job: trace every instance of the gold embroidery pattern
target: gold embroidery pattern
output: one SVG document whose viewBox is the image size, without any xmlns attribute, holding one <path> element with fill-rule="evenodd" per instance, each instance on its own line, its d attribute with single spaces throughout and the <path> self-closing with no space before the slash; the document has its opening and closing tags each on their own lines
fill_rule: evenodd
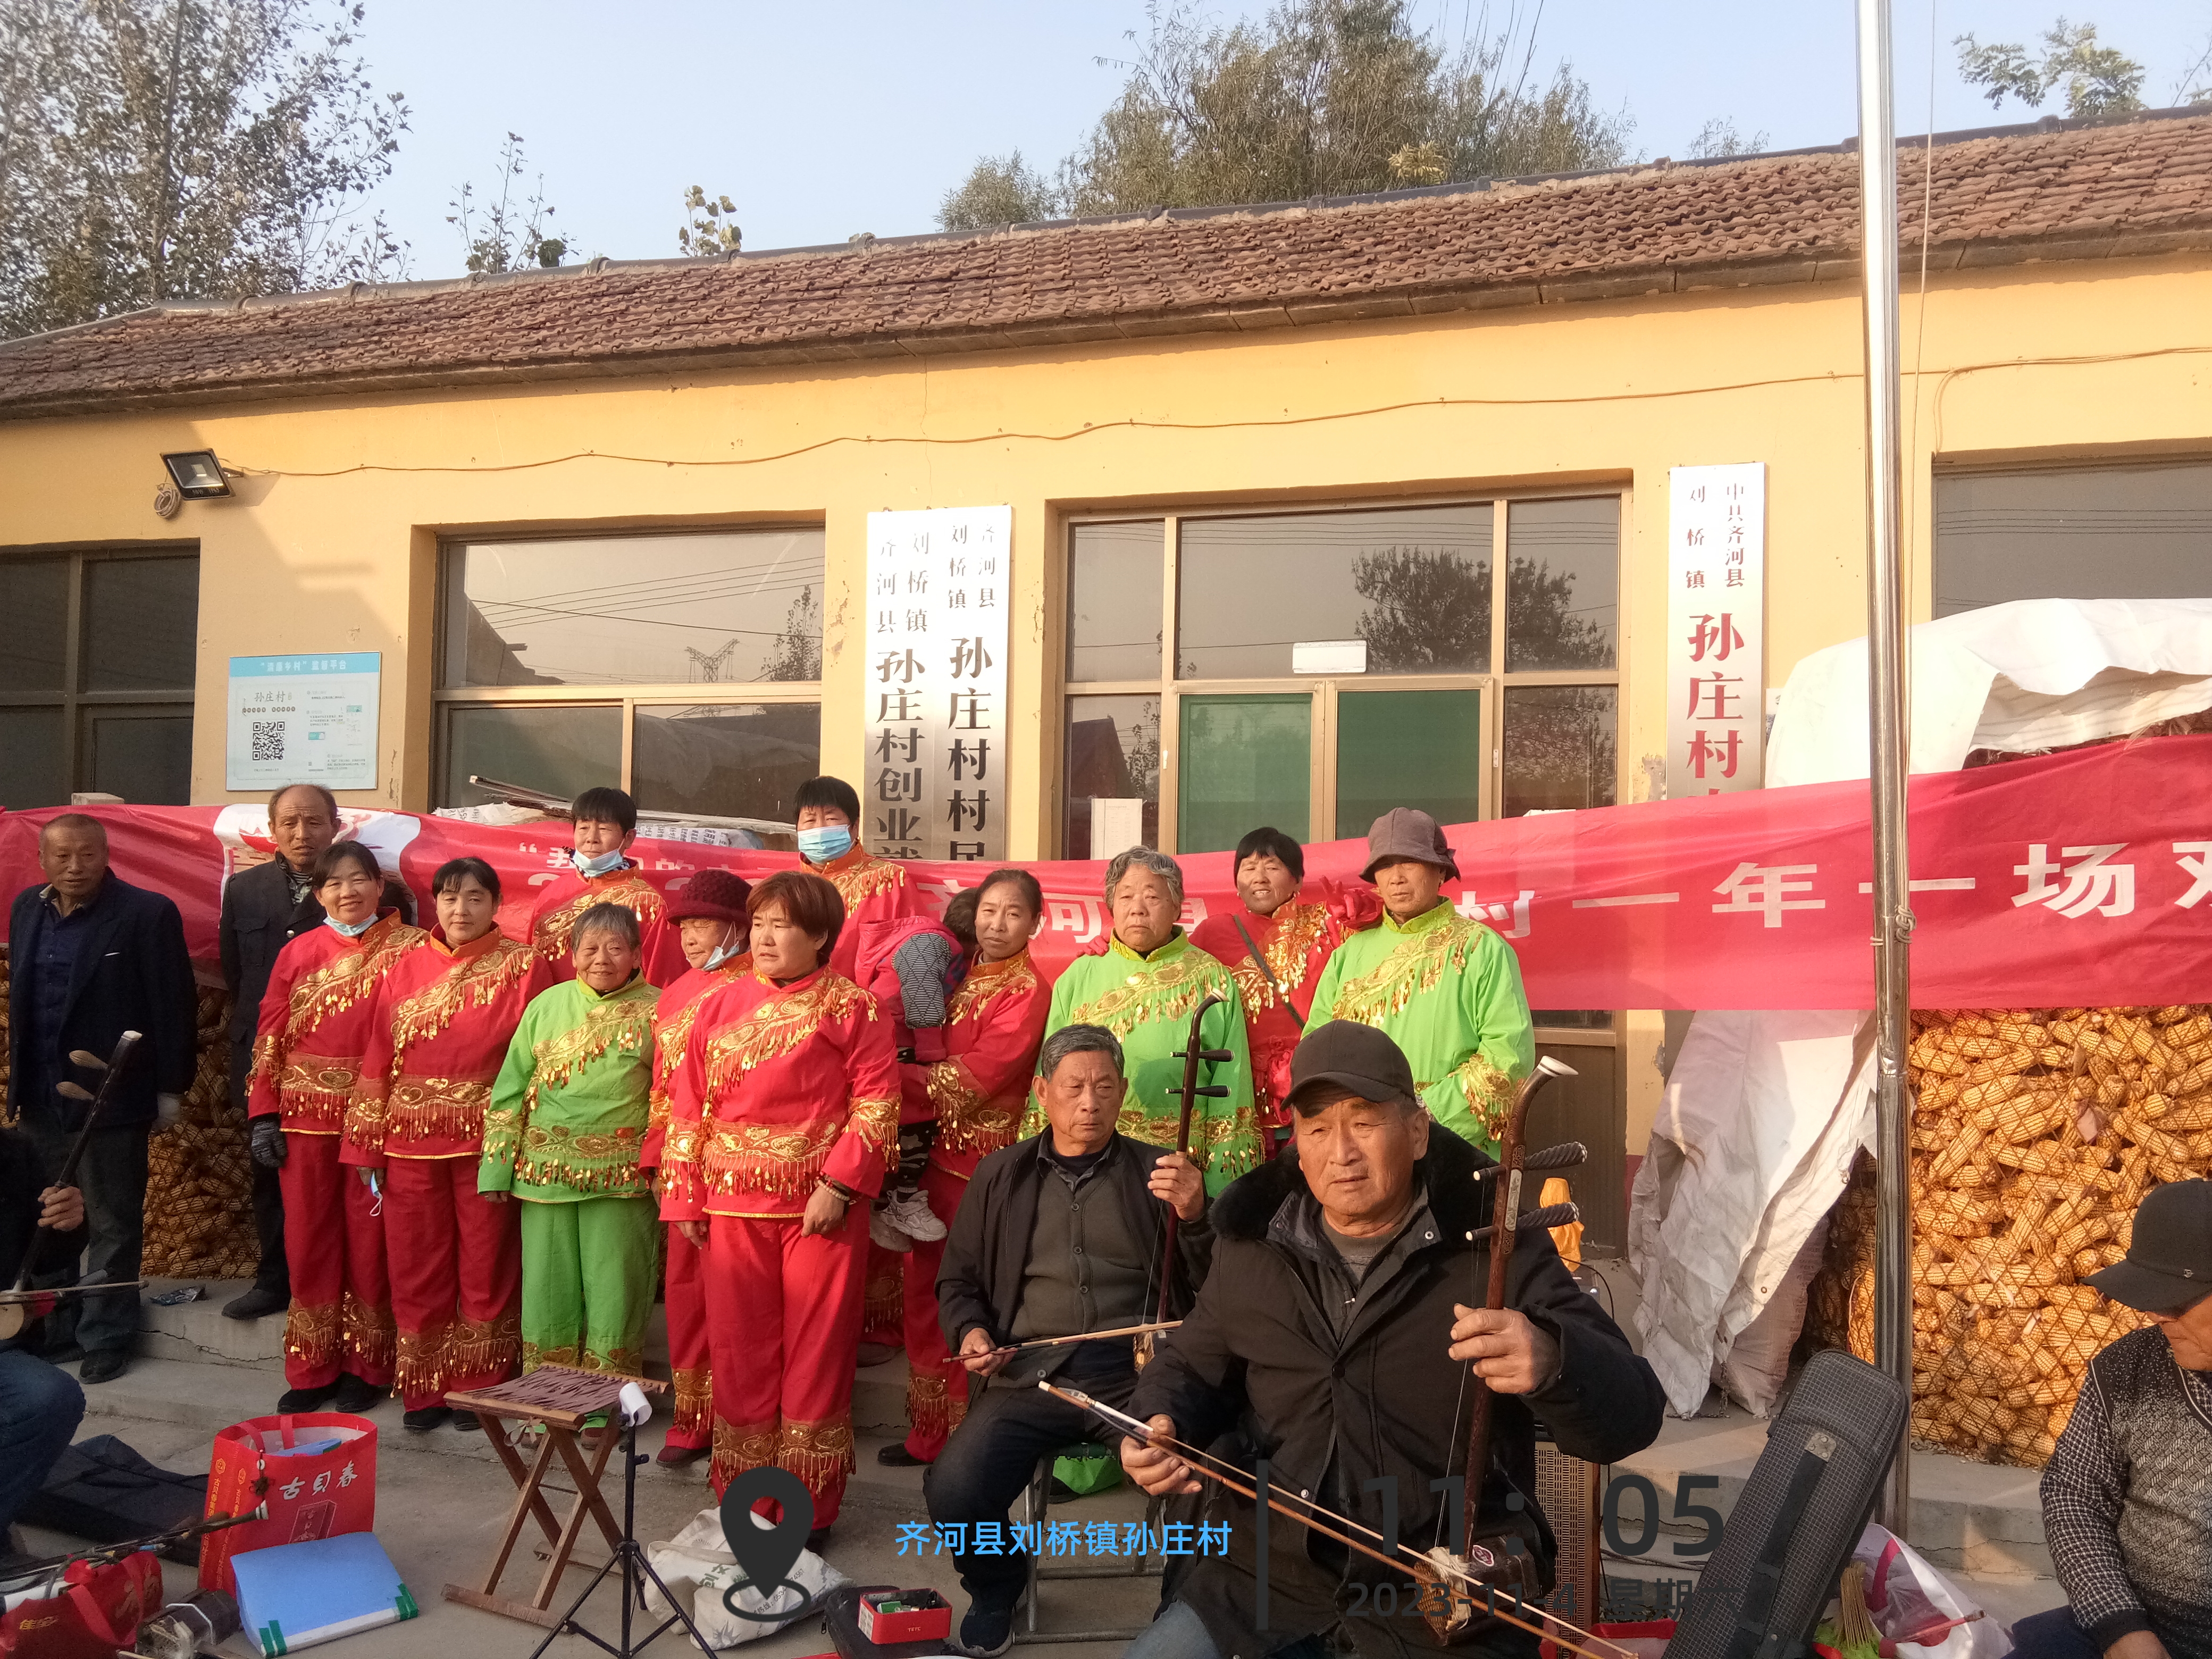
<svg viewBox="0 0 2212 1659">
<path fill-rule="evenodd" d="M 863 1331 L 899 1331 L 902 1326 L 904 1310 L 903 1288 L 904 1256 L 889 1256 L 887 1267 L 866 1279 L 863 1289 Z"/>
<path fill-rule="evenodd" d="M 634 1377 L 641 1379 L 645 1376 L 641 1350 L 615 1348 L 601 1351 L 586 1346 L 581 1349 L 574 1364 L 577 1369 Z"/>
<path fill-rule="evenodd" d="M 948 1002 L 946 1016 L 947 1025 L 976 1018 L 987 1006 L 999 996 L 1017 994 L 1035 989 L 1039 982 L 1025 950 L 1000 970 L 1000 964 L 986 964 L 972 971 Z"/>
<path fill-rule="evenodd" d="M 1447 971 L 1462 971 L 1480 935 L 1488 931 L 1483 924 L 1454 915 L 1416 935 L 1405 939 L 1370 972 L 1341 985 L 1330 1017 L 1373 1025 L 1403 1011 L 1413 998 L 1435 988 Z"/>
<path fill-rule="evenodd" d="M 436 1078 L 401 1077 L 394 1085 L 384 1107 L 385 1139 L 403 1143 L 439 1138 L 480 1139 L 492 1092 L 492 1083 Z M 365 1114 L 366 1102 L 357 1097 L 356 1108 Z"/>
<path fill-rule="evenodd" d="M 901 1102 L 896 1097 L 856 1099 L 850 1104 L 849 1125 L 864 1143 L 878 1150 L 887 1170 L 896 1168 L 898 1161 L 898 1141 Z"/>
<path fill-rule="evenodd" d="M 1495 1149 L 1518 1086 L 1515 1079 L 1477 1053 L 1472 1055 L 1449 1075 L 1460 1084 L 1469 1111 L 1490 1146 L 1486 1150 Z"/>
<path fill-rule="evenodd" d="M 526 1372 L 544 1365 L 559 1365 L 574 1367 L 578 1365 L 579 1350 L 574 1344 L 545 1348 L 526 1341 L 522 1344 L 523 1369 Z"/>
<path fill-rule="evenodd" d="M 713 1452 L 710 1468 L 713 1484 L 719 1492 L 736 1475 L 746 1470 L 767 1465 L 775 1461 L 779 1422 L 775 1419 L 749 1425 L 735 1425 L 717 1418 L 713 1424 Z"/>
<path fill-rule="evenodd" d="M 284 1338 L 284 1351 L 288 1358 L 313 1368 L 337 1364 L 340 1348 L 340 1310 L 337 1304 L 308 1305 L 295 1301 L 289 1308 Z"/>
<path fill-rule="evenodd" d="M 646 997 L 599 1001 L 586 1007 L 582 1020 L 535 1046 L 533 1074 L 526 1091 L 525 1113 L 533 1112 L 544 1087 L 565 1085 L 577 1072 L 615 1047 L 626 1053 L 651 1049 L 653 1000 Z"/>
<path fill-rule="evenodd" d="M 479 955 L 455 963 L 436 981 L 399 1002 L 393 1012 L 392 1036 L 395 1071 L 409 1047 L 439 1035 L 461 1012 L 488 1007 L 527 977 L 535 961 L 527 947 L 504 938 Z"/>
<path fill-rule="evenodd" d="M 750 971 L 750 956 L 714 971 L 717 985 L 703 992 L 670 1018 L 656 1021 L 653 1078 L 648 1097 L 648 1131 L 665 1131 L 669 1121 L 671 1108 L 669 1090 L 691 1036 L 699 1009 L 720 986 L 733 982 Z"/>
<path fill-rule="evenodd" d="M 661 893 L 635 871 L 626 871 L 622 878 L 586 888 L 538 920 L 532 944 L 539 957 L 556 965 L 568 959 L 574 925 L 586 910 L 605 902 L 630 908 L 642 925 L 661 920 L 665 905 Z"/>
<path fill-rule="evenodd" d="M 910 1370 L 908 1389 L 908 1420 L 914 1436 L 926 1441 L 944 1442 L 965 1418 L 969 1402 L 965 1376 L 959 1375 L 956 1389 L 951 1379 Z"/>
<path fill-rule="evenodd" d="M 395 1363 L 397 1336 L 393 1316 L 388 1304 L 376 1307 L 364 1303 L 350 1291 L 344 1292 L 340 1309 L 341 1343 L 349 1368 L 372 1382 L 362 1367 L 389 1374 Z"/>
<path fill-rule="evenodd" d="M 1273 935 L 1262 951 L 1273 982 L 1247 951 L 1231 969 L 1245 1003 L 1248 1017 L 1260 1013 L 1284 1000 L 1289 989 L 1303 982 L 1310 951 L 1324 939 L 1328 916 L 1324 905 L 1301 905 L 1294 902 L 1275 912 Z"/>
<path fill-rule="evenodd" d="M 832 1121 L 788 1124 L 747 1123 L 714 1126 L 706 1139 L 703 1177 L 708 1191 L 725 1196 L 750 1192 L 795 1197 L 811 1190 L 844 1128 Z M 664 1154 L 665 1164 L 693 1161 L 698 1157 L 696 1132 L 679 1131 L 671 1136 Z"/>
<path fill-rule="evenodd" d="M 309 1127 L 331 1132 L 342 1131 L 359 1081 L 360 1056 L 341 1057 L 314 1055 L 287 1061 L 277 1073 L 276 1085 L 285 1128 Z"/>
<path fill-rule="evenodd" d="M 1144 1024 L 1186 1018 L 1209 990 L 1233 988 L 1233 979 L 1217 960 L 1194 947 L 1172 963 L 1127 976 L 1135 981 L 1117 984 L 1093 1000 L 1074 1008 L 1066 1023 L 1100 1024 L 1121 1038 Z"/>
<path fill-rule="evenodd" d="M 694 1369 L 673 1369 L 672 1376 L 675 1396 L 673 1432 L 696 1437 L 708 1432 L 712 1423 L 712 1366 L 702 1366 Z"/>
<path fill-rule="evenodd" d="M 296 981 L 289 994 L 284 1042 L 291 1048 L 334 1013 L 345 1011 L 374 992 L 388 968 L 404 952 L 428 938 L 423 931 L 390 918 L 363 935 L 360 949 L 349 949 Z"/>
<path fill-rule="evenodd" d="M 395 1382 L 404 1395 L 419 1396 L 444 1392 L 445 1355 L 452 1328 L 449 1323 L 421 1331 L 401 1330 L 398 1333 Z"/>
<path fill-rule="evenodd" d="M 939 1112 L 939 1143 L 951 1151 L 984 1152 L 999 1150 L 1018 1139 L 1022 1103 L 995 1104 L 981 1092 L 960 1060 L 950 1058 L 932 1066 L 927 1086 L 928 1097 Z"/>
<path fill-rule="evenodd" d="M 280 1038 L 274 1034 L 258 1036 L 252 1047 L 250 1076 L 268 1082 L 272 1082 L 277 1070 Z"/>
<path fill-rule="evenodd" d="M 542 1127 L 532 1123 L 525 1129 L 520 1151 L 514 1162 L 514 1179 L 518 1184 L 566 1188 L 580 1192 L 611 1194 L 642 1189 L 644 1180 L 640 1165 L 644 1130 L 627 1125 L 611 1131 L 577 1133 L 562 1125 Z"/>
<path fill-rule="evenodd" d="M 905 885 L 908 878 L 903 866 L 890 861 L 866 857 L 845 870 L 820 869 L 815 872 L 823 875 L 836 887 L 845 904 L 848 919 L 860 903 L 881 892 Z"/>
<path fill-rule="evenodd" d="M 521 1349 L 519 1315 L 509 1313 L 494 1321 L 459 1321 L 450 1326 L 442 1362 L 445 1385 L 450 1389 L 487 1386 L 510 1375 L 516 1369 Z"/>
<path fill-rule="evenodd" d="M 877 1008 L 873 998 L 842 975 L 825 971 L 814 983 L 797 994 L 768 998 L 741 1021 L 708 1038 L 705 1070 L 709 1098 L 738 1082 L 747 1071 L 796 1050 L 826 1021 L 840 1020 L 859 1010 L 867 1020 L 876 1018 Z"/>
<path fill-rule="evenodd" d="M 850 1410 L 834 1418 L 813 1422 L 783 1420 L 778 1436 L 775 1461 L 779 1466 L 798 1475 L 818 1498 L 855 1467 Z"/>
</svg>

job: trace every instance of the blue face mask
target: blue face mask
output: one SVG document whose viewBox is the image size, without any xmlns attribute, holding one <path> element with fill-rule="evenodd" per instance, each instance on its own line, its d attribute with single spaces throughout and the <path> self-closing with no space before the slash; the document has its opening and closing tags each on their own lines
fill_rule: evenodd
<svg viewBox="0 0 2212 1659">
<path fill-rule="evenodd" d="M 344 923 L 326 916 L 324 924 L 347 939 L 357 939 L 374 926 L 379 918 L 374 915 L 357 923 Z"/>
<path fill-rule="evenodd" d="M 588 859 L 573 850 L 570 855 L 572 866 L 580 876 L 590 878 L 608 874 L 622 867 L 626 861 L 623 853 L 619 849 Z"/>
<path fill-rule="evenodd" d="M 705 965 L 705 969 L 710 971 L 720 967 L 742 952 L 743 945 L 735 942 L 729 942 L 718 946 L 712 951 Z"/>
<path fill-rule="evenodd" d="M 799 830 L 797 833 L 797 846 L 803 857 L 811 864 L 825 864 L 842 856 L 852 848 L 854 841 L 850 828 L 842 824 Z"/>
</svg>

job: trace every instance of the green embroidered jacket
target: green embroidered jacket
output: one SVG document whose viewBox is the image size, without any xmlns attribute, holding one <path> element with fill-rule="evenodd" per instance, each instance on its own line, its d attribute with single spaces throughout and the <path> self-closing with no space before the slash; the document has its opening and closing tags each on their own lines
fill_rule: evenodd
<svg viewBox="0 0 2212 1659">
<path fill-rule="evenodd" d="M 534 998 L 526 1010 L 495 1083 L 485 1121 L 478 1191 L 512 1191 L 518 1199 L 554 1202 L 651 1194 L 651 1177 L 638 1163 L 648 1124 L 654 1007 L 660 992 L 640 976 L 604 998 L 578 979 L 556 985 Z"/>
</svg>

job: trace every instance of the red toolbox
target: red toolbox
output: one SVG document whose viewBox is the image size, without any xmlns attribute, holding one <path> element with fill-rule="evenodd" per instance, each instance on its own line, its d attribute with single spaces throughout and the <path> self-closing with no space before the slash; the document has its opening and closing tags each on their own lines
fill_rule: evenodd
<svg viewBox="0 0 2212 1659">
<path fill-rule="evenodd" d="M 878 1645 L 946 1639 L 950 1635 L 951 1607 L 942 1595 L 927 1588 L 901 1590 L 870 1588 L 860 1594 L 856 1610 L 857 1626 L 863 1636 Z"/>
</svg>

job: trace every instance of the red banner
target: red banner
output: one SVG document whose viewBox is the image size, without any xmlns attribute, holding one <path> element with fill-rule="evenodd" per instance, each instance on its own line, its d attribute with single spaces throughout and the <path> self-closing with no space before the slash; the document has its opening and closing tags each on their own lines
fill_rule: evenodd
<svg viewBox="0 0 2212 1659">
<path fill-rule="evenodd" d="M 1448 832 L 1464 878 L 1446 890 L 1464 913 L 1489 921 L 1518 952 L 1531 1005 L 1540 1008 L 1849 1008 L 1871 1004 L 1871 857 L 1866 785 L 1854 781 L 1452 826 Z M 2095 747 L 1971 771 L 1915 777 L 1911 785 L 1914 1003 L 1927 1007 L 2151 1005 L 2212 1000 L 2212 735 Z M 91 809 L 109 826 L 116 870 L 177 900 L 194 955 L 212 963 L 221 884 L 228 873 L 270 855 L 263 809 L 232 807 Z M 501 924 L 519 935 L 534 890 L 562 866 L 568 841 L 558 823 L 503 830 L 442 818 L 348 810 L 348 826 L 422 896 L 439 863 L 468 853 L 499 868 L 507 894 Z M 1052 973 L 1105 933 L 1102 864 L 1056 862 L 1031 865 L 1048 897 L 1037 958 Z M 673 887 L 710 864 L 755 877 L 795 857 L 641 839 L 632 849 L 651 878 Z M 36 831 L 54 811 L 0 814 L 0 878 L 9 892 L 37 881 Z M 1188 926 L 1235 902 L 1228 854 L 1184 855 Z M 1308 848 L 1308 886 L 1357 881 L 1365 843 L 1346 841 Z M 915 863 L 914 877 L 937 905 L 982 873 L 977 864 Z"/>
</svg>

